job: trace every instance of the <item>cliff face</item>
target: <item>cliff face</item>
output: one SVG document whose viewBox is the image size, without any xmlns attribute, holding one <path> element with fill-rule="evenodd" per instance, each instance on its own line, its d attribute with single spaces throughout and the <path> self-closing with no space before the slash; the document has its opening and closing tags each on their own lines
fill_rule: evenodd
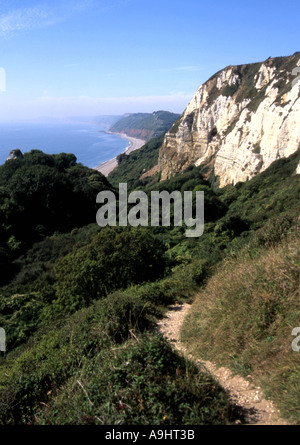
<svg viewBox="0 0 300 445">
<path fill-rule="evenodd" d="M 206 178 L 213 174 L 218 180 L 220 187 L 249 179 L 266 168 L 276 159 L 289 156 L 300 147 L 300 82 L 297 76 L 300 72 L 300 53 L 296 53 L 291 57 L 270 58 L 261 63 L 228 67 L 217 73 L 199 88 L 181 117 L 166 135 L 159 154 L 158 168 L 161 173 L 161 180 L 169 178 L 174 174 L 182 171 L 190 165 L 202 166 Z"/>
</svg>

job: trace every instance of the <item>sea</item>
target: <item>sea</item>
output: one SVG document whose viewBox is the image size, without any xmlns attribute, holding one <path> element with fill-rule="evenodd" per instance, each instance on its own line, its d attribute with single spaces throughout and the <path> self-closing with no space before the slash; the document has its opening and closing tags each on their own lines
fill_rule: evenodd
<svg viewBox="0 0 300 445">
<path fill-rule="evenodd" d="M 94 168 L 124 152 L 130 146 L 130 142 L 116 134 L 107 134 L 108 127 L 86 122 L 80 123 L 36 123 L 6 124 L 0 123 L 0 165 L 2 165 L 7 159 L 11 150 L 15 149 L 19 149 L 24 153 L 34 149 L 40 150 L 47 154 L 72 153 L 76 156 L 77 162 L 91 168 Z"/>
</svg>

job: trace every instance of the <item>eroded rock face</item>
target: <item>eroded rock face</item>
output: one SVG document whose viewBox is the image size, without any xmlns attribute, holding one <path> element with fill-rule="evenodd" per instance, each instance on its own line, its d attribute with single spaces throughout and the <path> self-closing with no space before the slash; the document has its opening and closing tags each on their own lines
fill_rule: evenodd
<svg viewBox="0 0 300 445">
<path fill-rule="evenodd" d="M 300 83 L 294 75 L 295 67 L 300 66 L 300 53 L 295 53 L 292 57 L 270 58 L 265 62 L 247 65 L 229 66 L 215 75 L 200 87 L 188 105 L 180 119 L 166 135 L 159 155 L 158 168 L 161 173 L 161 180 L 169 178 L 174 174 L 182 171 L 190 165 L 202 166 L 204 174 L 208 177 L 213 173 L 218 179 L 220 187 L 249 179 L 266 168 L 276 159 L 289 156 L 300 147 Z"/>
<path fill-rule="evenodd" d="M 23 157 L 23 155 L 20 149 L 13 149 L 15 150 L 11 150 L 8 158 L 7 159 L 7 160 L 18 159 L 22 159 Z"/>
</svg>

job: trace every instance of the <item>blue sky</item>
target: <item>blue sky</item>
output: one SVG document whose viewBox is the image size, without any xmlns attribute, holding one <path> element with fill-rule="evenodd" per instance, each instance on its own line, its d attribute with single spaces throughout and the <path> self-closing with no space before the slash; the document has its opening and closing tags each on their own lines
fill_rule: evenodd
<svg viewBox="0 0 300 445">
<path fill-rule="evenodd" d="M 299 20 L 300 12 L 300 2 L 289 0 L 284 2 L 276 0 L 243 2 L 237 1 L 163 0 L 0 0 L 0 95 L 0 121 L 36 118 L 40 116 L 62 117 L 67 116 L 90 116 L 104 114 L 117 114 L 164 109 L 181 113 L 198 87 L 217 71 L 228 65 L 256 62 L 275 56 L 289 55 L 299 50 L 300 34 Z M 6 75 L 5 92 L 3 86 L 3 69 Z"/>
</svg>

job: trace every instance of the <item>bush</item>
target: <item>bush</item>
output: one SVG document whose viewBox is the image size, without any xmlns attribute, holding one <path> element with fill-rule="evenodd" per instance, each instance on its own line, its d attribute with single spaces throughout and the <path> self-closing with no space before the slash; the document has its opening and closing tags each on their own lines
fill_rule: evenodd
<svg viewBox="0 0 300 445">
<path fill-rule="evenodd" d="M 262 228 L 256 231 L 251 242 L 251 246 L 252 248 L 276 246 L 280 241 L 286 237 L 288 233 L 292 231 L 297 225 L 298 221 L 298 214 L 294 215 L 290 212 L 281 215 L 277 217 L 274 217 L 267 222 Z"/>
<path fill-rule="evenodd" d="M 105 326 L 104 332 L 115 341 L 120 343 L 126 340 L 136 333 L 143 332 L 153 326 L 155 321 L 153 315 L 157 313 L 153 305 L 150 301 L 144 301 L 140 296 L 140 294 L 135 292 L 135 289 L 129 290 L 122 292 L 116 292 L 110 295 L 106 299 L 101 301 L 96 304 L 97 316 L 97 320 L 100 321 L 102 326 Z"/>
<path fill-rule="evenodd" d="M 37 291 L 36 293 L 22 294 L 17 294 L 7 297 L 0 295 L 0 326 L 5 329 L 7 338 L 7 348 L 10 350 L 26 340 L 36 329 L 39 323 L 39 316 L 44 304 L 43 300 L 40 294 Z"/>
<path fill-rule="evenodd" d="M 165 254 L 165 248 L 162 242 L 152 236 L 148 229 L 138 228 L 118 228 L 107 227 L 93 238 L 91 243 L 83 247 L 59 260 L 55 268 L 55 287 L 57 296 L 56 305 L 64 311 L 73 312 L 78 309 L 89 305 L 93 300 L 102 298 L 117 289 L 124 289 L 130 285 L 155 280 L 162 277 L 166 266 Z"/>
<path fill-rule="evenodd" d="M 0 246 L 5 248 L 9 247 L 14 259 L 29 248 L 35 242 L 57 231 L 66 232 L 76 227 L 81 227 L 94 221 L 97 210 L 96 197 L 101 190 L 113 189 L 101 173 L 78 164 L 74 155 L 62 153 L 57 155 L 49 155 L 37 150 L 24 154 L 24 158 L 11 160 L 0 166 L 0 233 L 1 237 Z M 8 240 L 13 240 L 14 242 L 8 246 Z"/>
</svg>

